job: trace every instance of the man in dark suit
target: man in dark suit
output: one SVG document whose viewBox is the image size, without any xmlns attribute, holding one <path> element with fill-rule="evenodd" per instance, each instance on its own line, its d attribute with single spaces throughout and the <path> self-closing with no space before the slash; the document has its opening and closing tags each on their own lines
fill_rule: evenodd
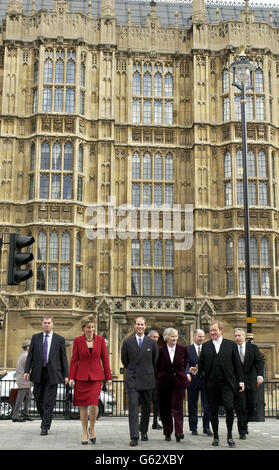
<svg viewBox="0 0 279 470">
<path fill-rule="evenodd" d="M 141 433 L 141 440 L 145 441 L 149 440 L 147 434 L 150 414 L 152 391 L 155 387 L 155 367 L 158 357 L 158 349 L 155 341 L 144 335 L 146 325 L 144 317 L 137 317 L 134 323 L 135 335 L 124 340 L 121 350 L 121 359 L 123 364 L 126 369 L 126 387 L 128 392 L 129 406 L 129 425 L 131 441 L 129 445 L 134 446 L 138 444 L 139 434 L 139 430 Z M 139 400 L 141 404 L 141 414 L 140 425 L 138 410 Z"/>
<path fill-rule="evenodd" d="M 34 384 L 33 392 L 36 405 L 42 419 L 41 426 L 41 435 L 47 435 L 51 425 L 54 405 L 55 405 L 58 384 L 63 382 L 68 383 L 68 365 L 65 348 L 65 341 L 63 337 L 53 332 L 53 321 L 51 316 L 45 316 L 42 321 L 42 326 L 43 332 L 36 334 L 32 336 L 31 342 L 25 366 L 25 372 L 24 376 L 25 380 L 31 380 Z"/>
<path fill-rule="evenodd" d="M 219 446 L 219 433 L 218 435 L 219 422 L 218 413 L 220 404 L 224 406 L 226 414 L 227 438 L 228 445 L 231 447 L 235 446 L 232 436 L 232 431 L 234 419 L 234 403 L 236 394 L 238 390 L 245 391 L 244 379 L 237 347 L 234 341 L 223 338 L 223 325 L 217 321 L 210 325 L 210 331 L 211 341 L 204 343 L 197 366 L 189 369 L 191 373 L 197 372 L 204 379 L 206 396 L 209 404 L 211 422 L 214 435 L 213 446 Z"/>
<path fill-rule="evenodd" d="M 234 336 L 238 349 L 245 381 L 245 389 L 244 393 L 237 393 L 235 406 L 238 422 L 238 428 L 240 439 L 246 439 L 246 434 L 248 434 L 248 421 L 253 419 L 255 417 L 256 405 L 256 400 L 257 386 L 259 387 L 263 383 L 264 369 L 264 360 L 257 346 L 256 345 L 246 341 L 246 332 L 241 328 L 236 328 L 234 331 Z"/>
<path fill-rule="evenodd" d="M 198 433 L 197 429 L 198 421 L 198 404 L 199 394 L 201 394 L 201 400 L 203 411 L 203 415 L 202 419 L 203 423 L 203 432 L 209 436 L 213 435 L 210 429 L 210 421 L 209 408 L 204 389 L 204 380 L 198 375 L 189 374 L 189 369 L 197 364 L 202 348 L 205 339 L 205 335 L 204 331 L 200 329 L 196 329 L 193 334 L 193 344 L 187 348 L 188 356 L 188 362 L 186 372 L 189 380 L 189 384 L 187 389 L 188 401 L 189 428 L 193 435 L 197 435 Z"/>
</svg>

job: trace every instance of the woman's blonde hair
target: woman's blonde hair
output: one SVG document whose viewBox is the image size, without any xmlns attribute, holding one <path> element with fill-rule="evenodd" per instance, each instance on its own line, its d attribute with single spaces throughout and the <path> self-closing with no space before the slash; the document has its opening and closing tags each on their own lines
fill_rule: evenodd
<svg viewBox="0 0 279 470">
<path fill-rule="evenodd" d="M 91 314 L 85 317 L 81 320 L 81 327 L 82 329 L 89 324 L 92 323 L 95 325 L 94 316 L 95 315 Z"/>
</svg>

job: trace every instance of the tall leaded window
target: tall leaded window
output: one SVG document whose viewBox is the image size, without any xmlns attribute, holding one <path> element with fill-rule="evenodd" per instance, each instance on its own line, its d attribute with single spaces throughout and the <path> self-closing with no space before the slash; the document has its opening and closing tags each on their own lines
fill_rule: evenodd
<svg viewBox="0 0 279 470">
<path fill-rule="evenodd" d="M 36 282 L 37 290 L 44 291 L 55 291 L 68 292 L 75 289 L 79 292 L 81 284 L 81 271 L 82 267 L 81 258 L 81 239 L 80 234 L 76 234 L 75 254 L 73 259 L 76 261 L 72 264 L 72 246 L 70 233 L 67 231 L 60 233 L 57 231 L 46 232 L 45 230 L 41 230 L 38 235 L 37 255 L 36 264 Z M 75 283 L 71 282 L 75 277 Z"/>
<path fill-rule="evenodd" d="M 269 204 L 268 183 L 268 169 L 266 153 L 262 150 L 260 150 L 255 153 L 253 150 L 249 149 L 247 153 L 247 163 L 248 185 L 248 200 L 251 205 L 267 206 Z M 236 153 L 236 177 L 237 205 L 244 205 L 243 194 L 243 170 L 242 151 L 238 150 Z"/>
<path fill-rule="evenodd" d="M 43 95 L 42 108 L 43 112 L 66 112 L 71 113 L 75 112 L 76 76 L 76 63 L 75 52 L 73 49 L 55 48 L 47 48 L 45 51 L 44 67 L 43 84 Z M 84 87 L 85 73 L 85 68 L 81 67 L 80 85 Z M 82 115 L 84 113 L 83 102 L 83 97 L 80 89 L 80 110 Z M 34 104 L 33 100 L 33 109 L 35 109 Z"/>
<path fill-rule="evenodd" d="M 174 284 L 173 280 L 174 272 L 174 249 L 172 240 L 150 239 L 146 239 L 142 240 L 138 239 L 133 239 L 131 243 L 131 294 L 136 295 L 151 296 L 149 295 L 160 296 L 174 296 Z"/>
<path fill-rule="evenodd" d="M 132 100 L 132 122 L 135 124 L 148 124 L 169 125 L 173 124 L 173 74 L 172 65 L 166 63 L 136 62 L 133 65 L 132 90 L 133 97 Z"/>
<path fill-rule="evenodd" d="M 40 154 L 39 197 L 42 199 L 62 199 L 66 200 L 73 199 L 74 152 L 72 142 L 66 142 L 64 145 L 59 142 L 55 142 L 51 145 L 47 142 L 43 142 L 40 149 L 41 155 Z M 81 158 L 81 151 L 79 148 L 78 163 L 78 171 L 82 171 L 80 165 L 82 165 Z M 83 199 L 78 199 L 80 195 L 78 192 L 77 196 L 78 201 Z"/>
<path fill-rule="evenodd" d="M 163 154 L 159 152 L 152 154 L 148 152 L 135 151 L 132 156 L 132 204 L 137 207 L 138 207 L 142 204 L 146 206 L 153 204 L 159 207 L 164 204 L 173 205 L 174 201 L 174 168 L 173 157 L 170 152 Z"/>
</svg>

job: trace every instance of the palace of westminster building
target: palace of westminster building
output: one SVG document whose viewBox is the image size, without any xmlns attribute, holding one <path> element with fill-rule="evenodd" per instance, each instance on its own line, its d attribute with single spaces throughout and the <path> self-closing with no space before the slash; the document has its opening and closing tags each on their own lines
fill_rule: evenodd
<svg viewBox="0 0 279 470">
<path fill-rule="evenodd" d="M 234 327 L 246 328 L 246 309 L 242 146 L 240 92 L 234 85 L 230 66 L 239 56 L 240 46 L 245 45 L 246 57 L 256 66 L 246 101 L 247 134 L 248 195 L 250 214 L 250 243 L 251 285 L 254 339 L 265 357 L 267 379 L 279 379 L 279 30 L 279 8 L 254 6 L 247 0 L 238 5 L 200 0 L 186 1 L 104 0 L 1 0 L 0 11 L 0 221 L 2 244 L 0 260 L 0 370 L 15 368 L 22 342 L 40 330 L 43 314 L 54 315 L 55 331 L 65 337 L 69 360 L 74 337 L 81 335 L 80 319 L 92 313 L 96 320 L 96 332 L 106 338 L 113 376 L 121 379 L 120 349 L 123 339 L 132 333 L 135 316 L 145 316 L 148 330 L 157 329 L 161 335 L 166 326 L 178 328 L 180 344 L 190 345 L 195 328 L 204 328 L 207 339 L 211 320 L 222 320 L 225 326 L 225 337 L 232 339 Z M 17 286 L 7 286 L 9 233 L 34 236 L 32 277 Z"/>
</svg>

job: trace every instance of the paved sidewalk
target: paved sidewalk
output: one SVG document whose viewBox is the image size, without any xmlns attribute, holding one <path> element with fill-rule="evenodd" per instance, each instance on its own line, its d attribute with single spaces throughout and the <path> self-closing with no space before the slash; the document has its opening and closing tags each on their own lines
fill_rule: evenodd
<svg viewBox="0 0 279 470">
<path fill-rule="evenodd" d="M 203 434 L 201 429 L 196 437 L 190 433 L 187 420 L 185 418 L 184 427 L 185 439 L 177 444 L 173 436 L 171 443 L 165 441 L 161 430 L 154 430 L 150 428 L 148 434 L 149 440 L 145 442 L 139 441 L 139 446 L 131 448 L 129 442 L 128 417 L 119 418 L 103 417 L 96 424 L 96 431 L 97 441 L 94 446 L 91 442 L 86 446 L 81 445 L 82 434 L 80 420 L 54 420 L 48 436 L 40 436 L 40 420 L 21 423 L 14 423 L 10 420 L 0 420 L 0 450 L 23 450 L 27 451 L 42 450 L 52 450 L 65 451 L 70 450 L 86 452 L 91 451 L 137 451 L 143 453 L 158 451 L 170 453 L 180 451 L 185 452 L 191 450 L 227 450 L 232 452 L 236 449 L 227 448 L 225 419 L 220 417 L 220 446 L 216 448 L 211 445 L 213 438 Z M 279 419 L 269 418 L 264 422 L 249 423 L 249 434 L 246 440 L 239 440 L 235 421 L 233 434 L 237 450 L 279 450 Z"/>
</svg>

